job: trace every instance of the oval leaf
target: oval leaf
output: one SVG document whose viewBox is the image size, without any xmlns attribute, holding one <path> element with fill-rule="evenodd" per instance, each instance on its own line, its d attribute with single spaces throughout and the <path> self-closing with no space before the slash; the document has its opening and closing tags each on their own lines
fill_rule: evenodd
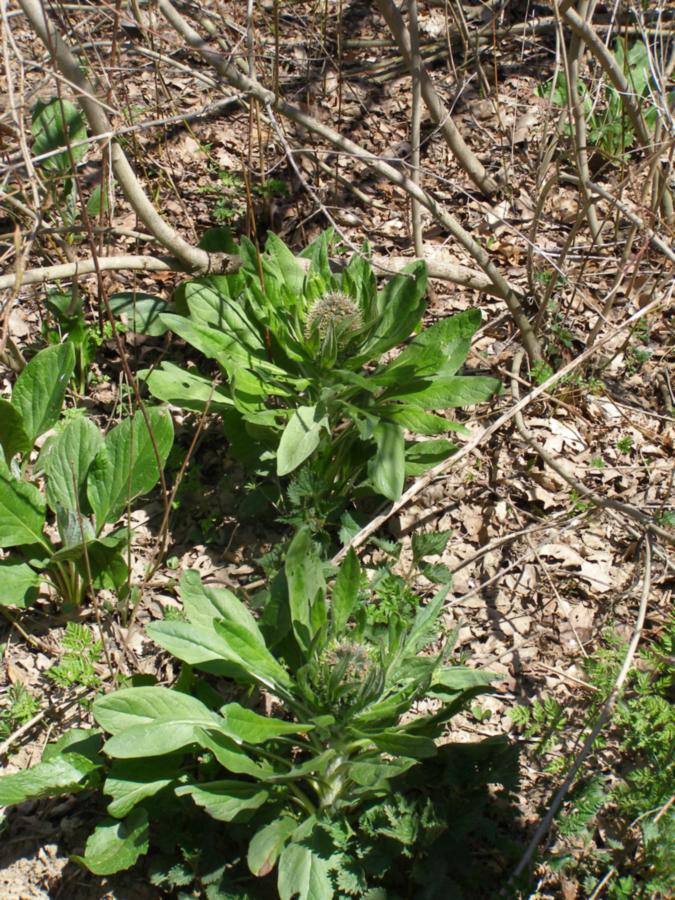
<svg viewBox="0 0 675 900">
<path fill-rule="evenodd" d="M 320 443 L 322 429 L 328 430 L 328 417 L 317 415 L 317 406 L 303 407 L 296 408 L 291 416 L 282 434 L 277 453 L 277 474 L 282 477 L 293 471 L 311 455 Z"/>
<path fill-rule="evenodd" d="M 28 363 L 17 379 L 13 389 L 11 403 L 20 413 L 25 431 L 31 446 L 39 436 L 53 426 L 58 419 L 67 386 L 73 372 L 75 361 L 75 351 L 71 342 L 46 348 L 35 355 Z"/>
</svg>

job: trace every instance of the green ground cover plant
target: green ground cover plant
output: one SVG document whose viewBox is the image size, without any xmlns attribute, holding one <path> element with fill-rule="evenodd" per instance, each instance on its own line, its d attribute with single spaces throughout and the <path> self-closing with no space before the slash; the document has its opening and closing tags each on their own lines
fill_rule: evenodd
<svg viewBox="0 0 675 900">
<path fill-rule="evenodd" d="M 296 258 L 277 236 L 269 234 L 263 255 L 244 237 L 239 247 L 212 232 L 207 247 L 241 254 L 242 266 L 235 274 L 194 279 L 181 285 L 174 296 L 176 311 L 159 316 L 163 324 L 219 365 L 224 385 L 168 361 L 146 375 L 149 389 L 158 398 L 195 411 L 208 408 L 222 417 L 230 449 L 259 478 L 279 486 L 278 478 L 293 476 L 289 493 L 297 512 L 293 525 L 313 519 L 318 528 L 344 506 L 346 498 L 376 493 L 393 501 L 400 496 L 406 477 L 421 473 L 455 452 L 456 444 L 442 435 L 464 428 L 432 411 L 463 407 L 487 400 L 500 388 L 496 378 L 458 374 L 481 319 L 479 310 L 469 310 L 420 330 L 425 306 L 426 266 L 415 262 L 377 291 L 374 272 L 365 255 L 355 255 L 337 275 L 329 264 L 330 231 L 325 233 Z M 386 356 L 414 333 L 418 332 L 393 360 Z"/>
<path fill-rule="evenodd" d="M 596 744 L 596 762 L 577 782 L 556 821 L 554 850 L 545 861 L 552 869 L 580 882 L 585 896 L 591 895 L 606 876 L 603 896 L 616 900 L 632 898 L 664 898 L 672 895 L 675 884 L 675 763 L 672 752 L 675 741 L 675 712 L 673 706 L 673 649 L 675 641 L 675 619 L 664 628 L 661 636 L 646 646 L 638 655 L 623 694 L 615 708 L 610 725 Z M 582 709 L 564 708 L 550 697 L 537 702 L 530 708 L 517 706 L 512 712 L 513 721 L 523 728 L 526 736 L 537 740 L 533 756 L 551 772 L 564 775 L 572 756 L 551 752 L 563 743 L 567 732 L 577 735 L 579 726 L 590 729 L 613 685 L 626 653 L 626 643 L 610 630 L 594 653 L 583 662 L 586 679 L 596 690 L 592 702 Z"/>
<path fill-rule="evenodd" d="M 246 860 L 250 876 L 263 878 L 274 871 L 279 897 L 322 898 L 345 895 L 362 896 L 383 880 L 396 857 L 412 861 L 450 828 L 424 777 L 424 764 L 435 761 L 442 770 L 459 760 L 438 744 L 448 721 L 477 696 L 490 690 L 494 675 L 450 662 L 455 636 L 445 634 L 440 621 L 447 589 L 440 590 L 430 601 L 385 622 L 369 615 L 370 584 L 352 551 L 332 578 L 307 527 L 298 531 L 288 550 L 284 569 L 261 598 L 262 614 L 258 619 L 230 590 L 203 584 L 196 572 L 187 571 L 179 586 L 186 619 L 171 618 L 148 626 L 149 636 L 185 664 L 174 689 L 155 685 L 126 687 L 97 699 L 92 707 L 98 729 L 69 732 L 47 750 L 38 766 L 0 779 L 0 806 L 92 787 L 109 796 L 108 817 L 94 829 L 81 862 L 96 874 L 109 874 L 134 864 L 149 848 L 163 818 L 180 819 L 182 809 L 200 809 L 224 826 L 231 855 L 221 855 L 220 866 L 233 859 Z M 213 676 L 238 684 L 241 701 L 224 702 Z M 263 696 L 269 698 L 267 715 L 254 711 Z M 506 748 L 492 741 L 495 757 Z M 173 859 L 181 859 L 174 842 Z M 226 882 L 233 872 L 220 872 Z"/>
<path fill-rule="evenodd" d="M 173 441 L 173 426 L 168 412 L 159 408 L 146 408 L 147 420 L 141 411 L 115 425 L 105 435 L 83 411 L 73 410 L 62 416 L 65 393 L 75 365 L 75 351 L 71 342 L 43 349 L 32 358 L 15 382 L 10 400 L 0 400 L 0 548 L 12 551 L 0 560 L 1 581 L 0 604 L 25 608 L 36 600 L 42 580 L 49 583 L 66 609 L 80 606 L 89 588 L 108 588 L 121 592 L 129 574 L 124 552 L 131 537 L 126 527 L 104 532 L 105 527 L 117 524 L 133 499 L 152 490 L 159 477 L 158 461 L 164 465 Z M 34 462 L 32 454 L 37 439 L 53 429 Z M 51 538 L 50 525 L 55 524 L 59 540 Z"/>
</svg>

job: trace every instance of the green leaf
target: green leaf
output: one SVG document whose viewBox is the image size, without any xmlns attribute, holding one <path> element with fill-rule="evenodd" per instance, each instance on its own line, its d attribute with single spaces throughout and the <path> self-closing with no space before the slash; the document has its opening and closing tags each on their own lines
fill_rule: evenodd
<svg viewBox="0 0 675 900">
<path fill-rule="evenodd" d="M 436 755 L 437 749 L 434 741 L 429 738 L 410 734 L 400 731 L 386 731 L 375 734 L 368 734 L 368 738 L 382 751 L 393 756 L 400 756 L 417 759 L 429 758 Z"/>
<path fill-rule="evenodd" d="M 376 302 L 379 318 L 374 334 L 367 343 L 367 359 L 376 358 L 387 350 L 395 346 L 408 337 L 418 324 L 423 314 L 425 306 L 424 295 L 426 290 L 427 270 L 424 262 L 418 261 L 405 267 L 403 271 L 389 280 L 382 291 L 378 293 Z"/>
<path fill-rule="evenodd" d="M 320 443 L 322 430 L 329 431 L 328 416 L 319 414 L 317 406 L 301 406 L 294 410 L 282 434 L 277 453 L 277 475 L 282 476 L 287 475 L 295 469 L 311 455 Z"/>
<path fill-rule="evenodd" d="M 265 253 L 272 258 L 283 281 L 291 292 L 298 295 L 302 293 L 305 277 L 304 267 L 297 261 L 294 255 L 274 232 L 270 231 L 265 244 Z"/>
<path fill-rule="evenodd" d="M 105 523 L 114 523 L 123 513 L 128 503 L 139 495 L 148 493 L 154 486 L 159 478 L 159 471 L 152 439 L 143 415 L 140 410 L 131 418 L 123 421 L 109 432 L 105 439 L 105 445 L 92 464 L 88 481 L 88 498 L 96 518 L 97 532 L 101 531 Z M 165 463 L 173 442 L 173 425 L 168 410 L 154 407 L 146 411 L 162 467 Z"/>
<path fill-rule="evenodd" d="M 277 884 L 280 900 L 291 900 L 296 896 L 301 900 L 331 900 L 334 896 L 333 886 L 329 874 L 329 862 L 302 844 L 292 842 L 283 849 L 279 859 L 278 880 Z"/>
<path fill-rule="evenodd" d="M 139 377 L 144 378 L 151 393 L 159 400 L 181 408 L 201 412 L 208 406 L 209 410 L 216 413 L 233 406 L 233 401 L 225 389 L 217 385 L 214 381 L 189 370 L 185 370 L 169 362 L 163 362 L 159 368 L 151 371 L 146 370 L 139 373 Z"/>
<path fill-rule="evenodd" d="M 268 716 L 262 716 L 236 703 L 231 703 L 224 706 L 219 710 L 224 722 L 224 728 L 234 740 L 252 744 L 259 744 L 281 735 L 303 733 L 311 730 L 315 727 L 310 724 L 302 724 L 286 721 Z"/>
<path fill-rule="evenodd" d="M 432 583 L 446 585 L 451 588 L 453 581 L 453 577 L 449 568 L 445 565 L 441 563 L 424 563 L 421 567 L 422 574 Z"/>
<path fill-rule="evenodd" d="M 20 412 L 7 400 L 0 398 L 0 445 L 4 452 L 7 465 L 16 453 L 24 454 L 31 449 L 32 444 L 26 432 Z"/>
<path fill-rule="evenodd" d="M 497 379 L 484 376 L 451 376 L 434 379 L 430 381 L 407 384 L 398 389 L 392 388 L 386 394 L 387 399 L 402 399 L 407 403 L 427 409 L 444 409 L 469 406 L 485 401 L 498 392 L 501 386 Z"/>
<path fill-rule="evenodd" d="M 454 442 L 442 439 L 421 441 L 406 445 L 405 451 L 405 476 L 412 476 L 422 474 L 434 466 L 442 462 L 457 451 L 457 446 Z"/>
<path fill-rule="evenodd" d="M 410 343 L 382 372 L 375 373 L 374 380 L 381 385 L 400 384 L 407 378 L 434 378 L 454 375 L 462 365 L 468 353 L 472 336 L 480 325 L 481 315 L 479 310 L 471 309 L 440 321 L 421 332 Z"/>
<path fill-rule="evenodd" d="M 177 788 L 175 792 L 177 796 L 190 796 L 197 805 L 205 809 L 212 818 L 221 821 L 247 821 L 257 809 L 261 807 L 270 797 L 270 789 L 254 783 L 226 779 L 198 785 L 187 785 Z"/>
<path fill-rule="evenodd" d="M 413 406 L 386 404 L 382 410 L 382 415 L 388 419 L 395 422 L 405 429 L 415 433 L 427 435 L 444 433 L 450 431 L 465 435 L 469 434 L 468 428 L 460 424 Z"/>
<path fill-rule="evenodd" d="M 424 533 L 418 532 L 414 533 L 412 537 L 412 545 L 413 561 L 416 566 L 424 557 L 434 555 L 440 555 L 445 551 L 450 536 L 453 532 L 449 531 L 431 532 Z"/>
<path fill-rule="evenodd" d="M 89 512 L 85 489 L 86 479 L 92 462 L 102 448 L 104 443 L 102 434 L 91 420 L 82 416 L 78 416 L 66 423 L 62 430 L 49 439 L 46 443 L 40 455 L 40 463 L 47 477 L 45 492 L 47 500 L 52 510 L 56 512 L 59 507 L 77 514 L 85 515 Z M 78 525 L 78 542 L 80 529 Z"/>
<path fill-rule="evenodd" d="M 110 309 L 114 316 L 122 319 L 132 332 L 153 336 L 162 336 L 167 330 L 167 325 L 159 319 L 161 314 L 169 311 L 169 306 L 164 298 L 139 292 L 131 292 L 122 292 L 111 295 L 109 299 Z"/>
<path fill-rule="evenodd" d="M 70 152 L 66 151 L 54 155 L 38 163 L 43 169 L 62 174 L 72 172 L 71 156 L 73 162 L 78 162 L 83 158 L 88 149 L 86 144 L 72 145 L 86 140 L 87 134 L 84 115 L 71 101 L 58 98 L 54 98 L 48 101 L 37 100 L 31 111 L 31 129 L 34 139 L 32 150 L 34 156 L 39 156 L 62 147 L 69 146 Z"/>
<path fill-rule="evenodd" d="M 204 584 L 196 570 L 186 570 L 180 581 L 180 596 L 190 622 L 207 629 L 215 619 L 235 622 L 248 631 L 257 642 L 264 646 L 265 642 L 255 618 L 241 601 L 231 592 L 224 587 Z"/>
<path fill-rule="evenodd" d="M 341 635 L 352 613 L 358 602 L 361 583 L 361 569 L 358 557 L 353 548 L 350 548 L 342 563 L 334 584 L 331 599 L 331 629 L 334 635 Z"/>
<path fill-rule="evenodd" d="M 395 501 L 400 497 L 403 487 L 405 476 L 405 444 L 402 430 L 398 425 L 386 422 L 381 422 L 373 429 L 373 436 L 377 449 L 375 457 L 370 461 L 368 467 L 369 479 L 376 491 L 391 501 Z"/>
<path fill-rule="evenodd" d="M 203 729 L 197 729 L 196 733 L 197 743 L 202 747 L 211 751 L 219 764 L 231 773 L 248 775 L 258 780 L 265 780 L 274 775 L 274 770 L 268 762 L 263 760 L 259 763 L 255 762 L 235 741 L 216 731 L 207 731 Z"/>
<path fill-rule="evenodd" d="M 272 871 L 285 844 L 297 826 L 297 821 L 287 816 L 281 816 L 258 831 L 249 843 L 247 858 L 249 869 L 253 874 L 259 877 L 264 877 Z"/>
<path fill-rule="evenodd" d="M 17 773 L 0 777 L 0 807 L 21 803 L 28 799 L 38 799 L 55 796 L 65 793 L 73 793 L 84 789 L 93 774 L 99 767 L 89 759 L 77 753 L 65 753 L 45 762 L 41 762 L 34 766 Z"/>
<path fill-rule="evenodd" d="M 136 687 L 121 689 L 98 699 L 94 702 L 92 710 L 95 718 L 99 725 L 112 735 L 116 735 L 134 726 L 145 725 L 174 715 L 177 722 L 182 721 L 198 722 L 208 727 L 219 723 L 219 717 L 213 713 L 199 700 L 185 693 L 158 686 Z"/>
<path fill-rule="evenodd" d="M 240 346 L 258 355 L 265 352 L 264 343 L 256 326 L 252 323 L 239 300 L 213 286 L 211 279 L 195 279 L 185 284 L 185 298 L 193 322 L 200 325 L 209 325 L 231 338 L 235 339 Z"/>
<path fill-rule="evenodd" d="M 471 688 L 491 685 L 498 678 L 494 673 L 473 669 L 458 665 L 451 665 L 437 670 L 432 681 L 431 690 L 435 695 L 444 695 L 458 693 Z"/>
<path fill-rule="evenodd" d="M 15 606 L 21 608 L 29 607 L 37 598 L 42 577 L 27 564 L 10 559 L 0 559 L 0 606 Z"/>
<path fill-rule="evenodd" d="M 178 759 L 157 760 L 153 758 L 149 760 L 133 760 L 114 763 L 103 786 L 103 792 L 113 798 L 108 807 L 108 813 L 116 818 L 123 818 L 139 803 L 153 796 L 174 782 L 177 776 Z"/>
<path fill-rule="evenodd" d="M 307 525 L 297 531 L 288 549 L 285 564 L 285 571 L 288 588 L 289 604 L 293 630 L 300 647 L 307 653 L 312 642 L 315 632 L 315 622 L 316 616 L 313 612 L 315 606 L 320 606 L 324 611 L 325 621 L 325 598 L 326 586 L 323 570 L 323 565 L 312 538 L 311 530 Z"/>
<path fill-rule="evenodd" d="M 97 826 L 87 841 L 83 858 L 76 856 L 71 858 L 83 865 L 94 874 L 99 876 L 110 875 L 129 868 L 135 864 L 139 858 L 149 850 L 149 833 L 148 814 L 144 808 L 135 808 L 125 820 L 107 819 Z"/>
<path fill-rule="evenodd" d="M 73 372 L 75 361 L 75 351 L 71 341 L 66 343 L 46 348 L 35 355 L 28 363 L 17 379 L 13 389 L 11 402 L 21 415 L 25 431 L 31 446 L 39 436 L 53 426 L 58 419 L 67 387 Z"/>
<path fill-rule="evenodd" d="M 0 548 L 6 548 L 28 544 L 38 543 L 44 546 L 43 530 L 45 522 L 45 504 L 43 496 L 34 485 L 13 479 L 5 463 L 1 459 L 0 470 Z"/>
</svg>

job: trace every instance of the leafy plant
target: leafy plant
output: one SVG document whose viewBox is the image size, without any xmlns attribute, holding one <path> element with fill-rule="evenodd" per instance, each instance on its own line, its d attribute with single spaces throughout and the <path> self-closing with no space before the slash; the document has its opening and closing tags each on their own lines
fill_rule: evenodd
<svg viewBox="0 0 675 900">
<path fill-rule="evenodd" d="M 241 847 L 251 873 L 263 878 L 276 868 L 279 897 L 328 898 L 345 893 L 361 895 L 384 876 L 383 840 L 390 856 L 410 854 L 419 841 L 430 844 L 448 827 L 419 790 L 403 797 L 395 787 L 403 777 L 414 779 L 415 768 L 440 756 L 437 742 L 448 721 L 474 697 L 489 690 L 492 675 L 449 663 L 453 640 L 438 634 L 445 589 L 417 611 L 409 622 L 393 621 L 386 628 L 370 626 L 361 592 L 363 574 L 353 551 L 345 558 L 329 590 L 316 548 L 306 527 L 297 533 L 287 553 L 284 574 L 270 584 L 262 617 L 257 621 L 245 605 L 226 589 L 204 585 L 195 572 L 187 571 L 181 582 L 181 596 L 188 621 L 167 620 L 149 625 L 151 638 L 186 664 L 175 690 L 157 686 L 124 688 L 94 702 L 93 714 L 100 727 L 110 735 L 101 753 L 87 756 L 68 740 L 33 769 L 0 779 L 0 805 L 96 784 L 106 757 L 112 759 L 102 790 L 112 798 L 108 808 L 111 818 L 99 825 L 88 842 L 82 863 L 104 875 L 131 865 L 149 847 L 149 822 L 154 813 L 165 818 L 168 804 L 190 801 L 218 822 L 227 823 L 226 836 Z M 269 716 L 222 697 L 192 672 L 192 667 L 236 681 L 254 703 L 261 694 L 269 698 Z M 424 711 L 412 713 L 426 697 Z"/>
<path fill-rule="evenodd" d="M 41 580 L 47 580 L 67 607 L 80 605 L 89 586 L 119 590 L 124 584 L 128 573 L 123 551 L 130 539 L 126 527 L 104 534 L 105 527 L 116 523 L 134 498 L 151 490 L 159 478 L 155 447 L 163 466 L 173 441 L 173 427 L 167 411 L 158 408 L 146 409 L 148 423 L 140 411 L 109 430 L 105 437 L 91 420 L 76 412 L 59 421 L 66 389 L 75 365 L 75 351 L 71 343 L 46 348 L 34 356 L 16 380 L 10 400 L 0 399 L 0 536 L 0 548 L 14 551 L 0 560 L 3 583 L 0 604 L 26 607 L 36 599 Z M 30 460 L 35 441 L 55 426 L 55 432 L 46 439 L 34 464 Z M 52 520 L 60 537 L 58 544 L 50 537 Z M 44 491 L 37 485 L 38 478 L 44 479 Z"/>
<path fill-rule="evenodd" d="M 621 95 L 610 82 L 604 81 L 602 87 L 602 104 L 595 104 L 587 86 L 580 80 L 578 88 L 588 126 L 588 142 L 610 160 L 622 160 L 627 150 L 634 144 L 635 135 L 628 117 L 625 113 Z M 636 98 L 647 97 L 651 78 L 649 52 L 645 43 L 640 40 L 636 41 L 626 53 L 624 43 L 617 39 L 614 52 L 616 62 L 625 74 Z M 546 83 L 539 90 L 540 95 L 548 98 L 555 105 L 566 108 L 568 104 L 568 87 L 565 73 L 558 73 L 557 78 Z M 650 130 L 654 128 L 658 115 L 658 107 L 651 105 L 644 113 L 645 123 Z M 568 122 L 564 128 L 569 136 L 572 132 L 572 126 Z"/>
<path fill-rule="evenodd" d="M 242 268 L 236 274 L 195 279 L 180 286 L 174 302 L 186 315 L 161 315 L 162 321 L 174 332 L 218 364 L 227 383 L 221 387 L 204 377 L 166 362 L 146 377 L 154 396 L 193 410 L 208 407 L 222 416 L 231 449 L 262 479 L 294 475 L 289 492 L 297 510 L 296 525 L 314 519 L 319 525 L 351 494 L 376 493 L 393 500 L 400 496 L 406 476 L 421 473 L 454 452 L 456 444 L 438 435 L 464 428 L 431 411 L 472 405 L 490 397 L 500 386 L 494 378 L 457 374 L 468 353 L 471 337 L 480 324 L 480 313 L 474 309 L 441 321 L 416 335 L 396 358 L 384 362 L 382 358 L 418 329 L 425 307 L 426 270 L 423 263 L 414 263 L 377 292 L 374 273 L 364 256 L 355 255 L 339 275 L 331 271 L 328 258 L 330 234 L 326 233 L 301 253 L 305 266 L 271 233 L 262 257 L 245 237 L 241 243 Z M 406 432 L 436 437 L 421 441 L 406 439 Z M 238 251 L 231 241 L 218 248 Z"/>
<path fill-rule="evenodd" d="M 672 703 L 673 680 L 672 661 L 675 642 L 675 619 L 663 629 L 662 636 L 641 651 L 635 666 L 629 674 L 623 694 L 615 708 L 611 722 L 598 745 L 603 757 L 602 774 L 597 774 L 597 765 L 582 773 L 556 823 L 557 834 L 556 851 L 546 860 L 551 868 L 582 880 L 584 895 L 591 895 L 606 875 L 604 896 L 617 900 L 625 898 L 654 898 L 672 896 L 675 853 L 675 814 L 671 804 L 675 789 L 675 762 L 671 753 L 675 737 L 675 713 Z M 542 736 L 536 753 L 546 753 L 554 741 L 568 751 L 562 754 L 562 764 L 553 770 L 562 773 L 571 761 L 579 739 L 579 725 L 589 731 L 612 688 L 626 653 L 626 643 L 610 631 L 602 644 L 584 663 L 585 677 L 595 689 L 591 702 L 581 709 L 562 708 L 551 697 L 535 703 L 530 712 L 517 707 L 512 720 L 526 729 L 526 736 Z"/>
<path fill-rule="evenodd" d="M 94 637 L 90 629 L 85 625 L 74 622 L 68 622 L 61 643 L 63 653 L 58 663 L 47 671 L 47 676 L 62 687 L 67 687 L 79 686 L 97 688 L 101 685 L 100 679 L 95 670 L 95 666 L 100 660 L 103 654 L 103 645 L 101 640 Z"/>
<path fill-rule="evenodd" d="M 17 728 L 29 721 L 39 712 L 41 705 L 39 700 L 21 683 L 9 685 L 4 700 L 3 707 L 0 711 L 0 740 L 4 740 Z"/>
</svg>

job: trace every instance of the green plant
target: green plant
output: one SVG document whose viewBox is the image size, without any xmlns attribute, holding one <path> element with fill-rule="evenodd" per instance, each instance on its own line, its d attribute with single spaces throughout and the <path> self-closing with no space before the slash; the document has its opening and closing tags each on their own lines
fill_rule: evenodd
<svg viewBox="0 0 675 900">
<path fill-rule="evenodd" d="M 628 677 L 624 691 L 613 712 L 612 719 L 595 748 L 602 754 L 602 775 L 592 763 L 582 772 L 556 822 L 556 851 L 545 860 L 551 868 L 581 880 L 584 895 L 591 895 L 605 877 L 605 896 L 618 900 L 625 898 L 658 898 L 672 896 L 675 853 L 675 811 L 671 805 L 675 789 L 675 761 L 671 752 L 675 739 L 675 710 L 672 704 L 673 681 L 672 662 L 675 645 L 675 618 L 663 628 L 661 636 L 641 651 Z M 563 708 L 549 697 L 535 703 L 532 710 L 514 709 L 513 721 L 526 728 L 526 736 L 542 735 L 537 752 L 548 752 L 553 743 L 562 746 L 561 763 L 548 770 L 563 773 L 572 760 L 579 738 L 579 728 L 589 731 L 614 684 L 625 657 L 626 643 L 610 630 L 597 650 L 583 662 L 586 679 L 594 691 L 584 706 Z"/>
<path fill-rule="evenodd" d="M 12 554 L 0 559 L 3 589 L 0 604 L 25 607 L 36 599 L 41 581 L 46 578 L 67 608 L 81 604 L 88 587 L 122 588 L 128 573 L 123 551 L 131 537 L 126 527 L 104 534 L 104 528 L 117 522 L 134 498 L 151 490 L 159 478 L 155 448 L 163 465 L 173 441 L 173 427 L 168 411 L 157 408 L 146 409 L 149 427 L 141 411 L 109 430 L 105 437 L 92 421 L 76 410 L 60 419 L 65 393 L 75 365 L 75 349 L 70 342 L 44 349 L 33 357 L 16 380 L 10 400 L 0 399 L 0 549 L 12 549 Z M 56 431 L 46 439 L 34 464 L 31 455 L 36 440 L 54 427 Z M 55 524 L 60 543 L 52 541 L 50 524 Z M 39 476 L 44 480 L 44 493 L 36 483 Z"/>
<path fill-rule="evenodd" d="M 621 95 L 610 82 L 602 82 L 602 103 L 595 104 L 586 85 L 580 81 L 577 86 L 588 127 L 587 141 L 610 160 L 623 160 L 626 152 L 634 144 L 635 136 L 629 118 L 625 113 Z M 617 39 L 614 52 L 615 60 L 626 76 L 637 98 L 647 98 L 651 79 L 649 53 L 644 41 L 637 40 L 626 53 L 624 43 Z M 568 108 L 568 87 L 565 73 L 558 73 L 557 78 L 547 82 L 538 89 L 538 93 L 557 106 Z M 654 129 L 658 115 L 658 108 L 651 104 L 644 113 L 645 123 L 650 130 Z M 572 135 L 572 127 L 568 122 L 564 127 L 567 135 Z"/>
<path fill-rule="evenodd" d="M 288 492 L 297 509 L 293 524 L 314 520 L 319 525 L 352 494 L 375 493 L 394 500 L 400 496 L 406 476 L 421 473 L 454 452 L 456 444 L 442 437 L 422 441 L 406 440 L 405 432 L 437 436 L 463 427 L 427 410 L 466 406 L 485 400 L 500 387 L 494 378 L 456 374 L 466 357 L 472 336 L 480 322 L 480 313 L 473 309 L 441 321 L 416 335 L 398 356 L 384 363 L 381 359 L 419 327 L 425 304 L 426 270 L 423 263 L 414 263 L 377 293 L 374 273 L 364 256 L 354 256 L 339 276 L 331 272 L 328 257 L 330 233 L 324 234 L 301 254 L 305 266 L 271 233 L 262 257 L 245 237 L 241 243 L 242 269 L 233 275 L 202 278 L 183 283 L 176 293 L 176 306 L 187 315 L 161 315 L 168 328 L 218 363 L 228 384 L 215 387 L 211 380 L 166 362 L 146 376 L 153 395 L 192 410 L 208 407 L 222 416 L 231 449 L 262 479 L 294 475 Z M 236 246 L 227 241 L 218 247 L 236 253 Z"/>
<path fill-rule="evenodd" d="M 60 686 L 66 688 L 76 686 L 98 688 L 101 683 L 95 669 L 103 654 L 103 645 L 101 640 L 95 638 L 88 627 L 79 623 L 67 622 L 61 645 L 63 652 L 58 663 L 47 671 L 47 676 Z"/>
<path fill-rule="evenodd" d="M 89 837 L 82 862 L 95 872 L 105 875 L 133 864 L 150 846 L 150 820 L 180 822 L 182 815 L 167 810 L 198 808 L 226 826 L 221 862 L 245 859 L 252 875 L 264 878 L 276 868 L 278 892 L 282 900 L 365 894 L 387 876 L 390 863 L 397 858 L 415 860 L 414 848 L 427 847 L 455 825 L 449 809 L 434 804 L 423 766 L 439 760 L 436 778 L 452 764 L 450 749 L 436 746 L 449 720 L 476 696 L 489 690 L 492 675 L 449 663 L 453 640 L 439 633 L 445 589 L 406 622 L 399 618 L 385 627 L 369 625 L 362 593 L 363 574 L 353 551 L 345 558 L 329 590 L 316 546 L 307 528 L 298 531 L 288 550 L 284 572 L 269 586 L 259 621 L 229 590 L 203 584 L 197 574 L 188 570 L 181 582 L 181 596 L 188 621 L 167 620 L 149 625 L 151 638 L 186 664 L 175 690 L 157 686 L 124 688 L 94 702 L 94 718 L 109 737 L 100 753 L 97 734 L 66 736 L 32 769 L 0 779 L 0 805 L 100 784 L 110 798 L 108 818 Z M 193 667 L 236 681 L 249 699 L 249 706 L 227 701 L 192 671 Z M 252 710 L 262 691 L 273 712 L 264 716 Z M 189 876 L 182 862 L 173 871 L 174 880 Z M 426 697 L 424 711 L 413 712 Z"/>
<path fill-rule="evenodd" d="M 634 444 L 633 436 L 629 435 L 625 435 L 619 439 L 616 444 L 617 450 L 623 454 L 629 454 Z"/>
<path fill-rule="evenodd" d="M 33 718 L 39 711 L 41 707 L 40 701 L 21 683 L 9 685 L 4 700 L 3 707 L 0 711 L 0 740 L 6 739 L 13 731 Z"/>
</svg>

